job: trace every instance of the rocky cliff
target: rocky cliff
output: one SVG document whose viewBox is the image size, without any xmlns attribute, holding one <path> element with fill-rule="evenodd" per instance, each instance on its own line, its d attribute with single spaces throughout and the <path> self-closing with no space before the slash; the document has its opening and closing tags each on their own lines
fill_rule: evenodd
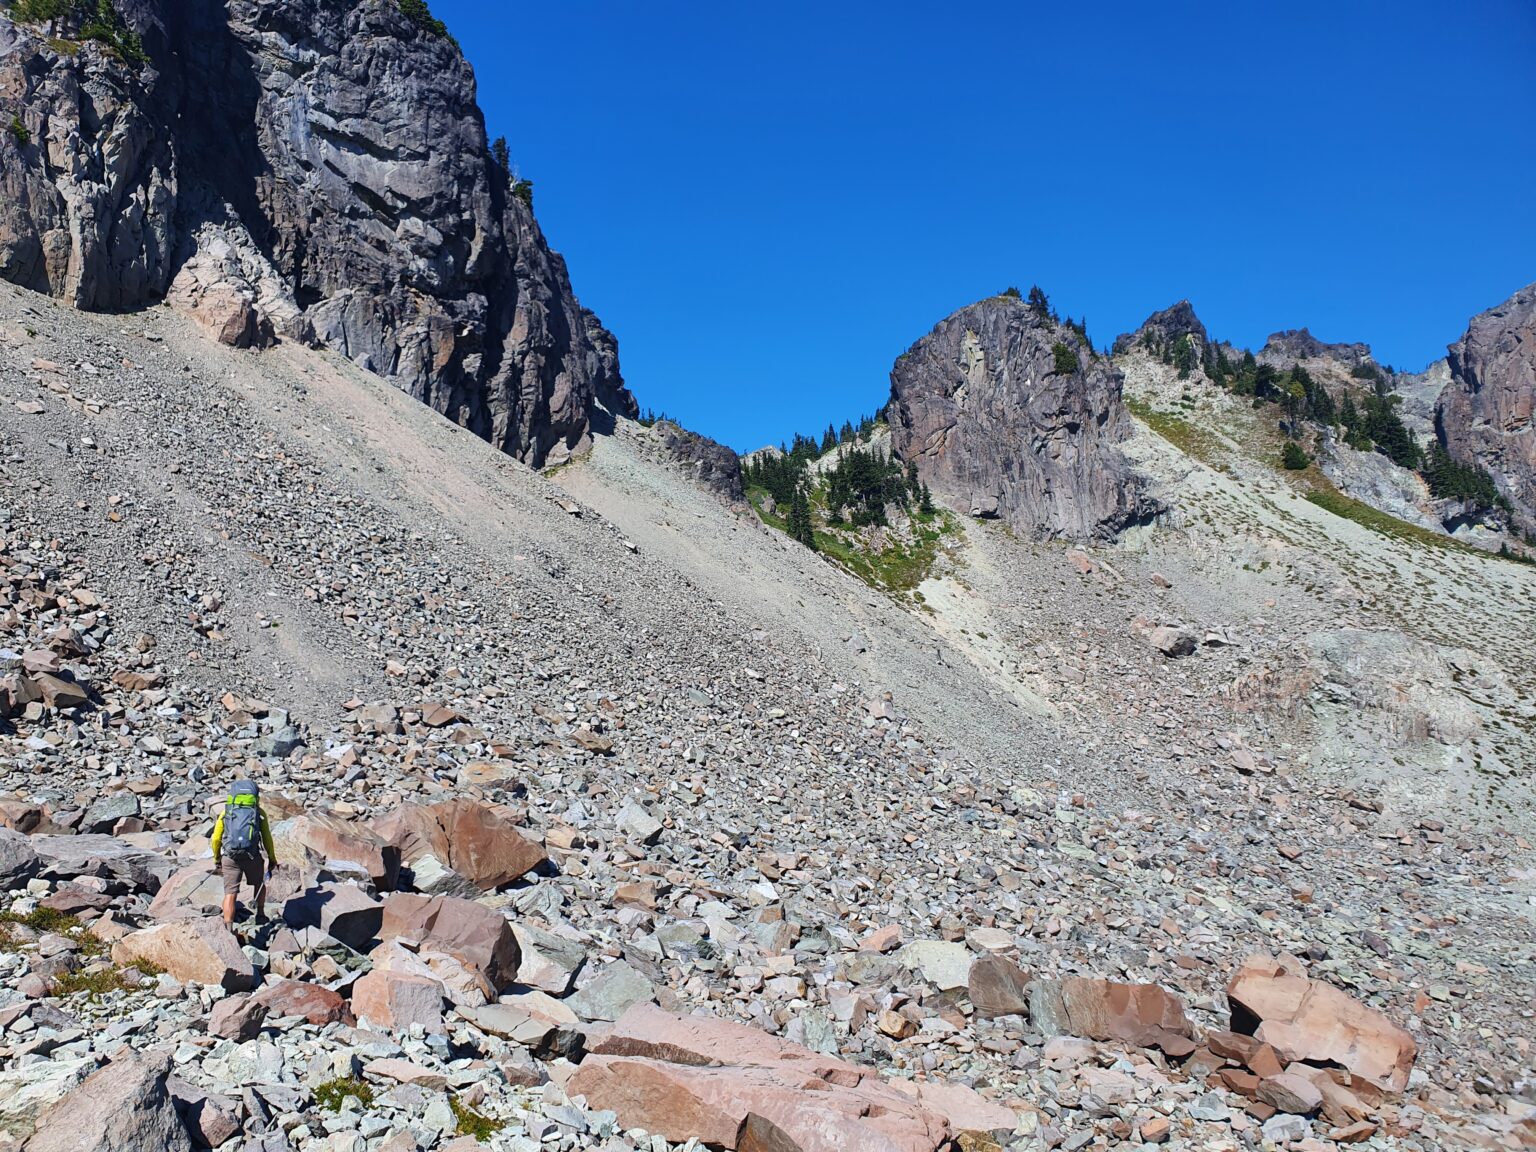
<svg viewBox="0 0 1536 1152">
<path fill-rule="evenodd" d="M 1036 538 L 1107 539 L 1157 511 L 1116 445 L 1130 432 L 1120 373 L 1104 358 L 1096 356 L 1074 330 L 1017 299 L 999 295 L 955 312 L 904 354 L 892 368 L 892 402 L 887 411 L 895 456 L 913 462 L 938 499 L 961 512 L 1002 518 L 1019 531 Z"/>
<path fill-rule="evenodd" d="M 89 310 L 125 310 L 168 299 L 229 344 L 261 344 L 277 334 L 323 342 L 517 457 L 537 466 L 581 447 L 602 412 L 635 415 L 635 403 L 621 381 L 615 340 L 574 297 L 563 260 L 546 244 L 528 200 L 489 152 L 472 71 L 452 40 L 402 13 L 392 0 L 119 0 L 118 12 L 144 45 L 142 63 L 99 42 L 58 39 L 0 18 L 0 140 L 0 276 Z"/>
<path fill-rule="evenodd" d="M 1260 363 L 1268 363 L 1278 368 L 1288 368 L 1293 364 L 1319 360 L 1332 361 L 1347 368 L 1370 362 L 1372 358 L 1370 345 L 1362 343 L 1326 343 L 1316 338 L 1306 327 L 1296 330 L 1287 330 L 1271 334 L 1256 358 Z"/>
<path fill-rule="evenodd" d="M 1514 507 L 1517 521 L 1525 532 L 1536 532 L 1536 284 L 1531 284 L 1501 304 L 1473 318 L 1465 335 L 1449 348 L 1450 382 L 1440 394 L 1435 417 L 1439 436 L 1455 459 L 1484 468 Z"/>
<path fill-rule="evenodd" d="M 1210 342 L 1207 330 L 1196 314 L 1190 302 L 1186 299 L 1153 314 L 1133 333 L 1120 334 L 1113 342 L 1112 353 L 1117 356 L 1139 345 L 1159 348 L 1170 348 L 1183 336 L 1189 336 L 1194 341 L 1196 353 Z"/>
</svg>

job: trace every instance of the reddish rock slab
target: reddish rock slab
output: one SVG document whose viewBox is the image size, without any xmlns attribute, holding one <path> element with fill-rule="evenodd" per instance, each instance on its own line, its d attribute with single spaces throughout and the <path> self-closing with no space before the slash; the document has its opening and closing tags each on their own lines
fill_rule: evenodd
<svg viewBox="0 0 1536 1152">
<path fill-rule="evenodd" d="M 1052 981 L 1038 980 L 1031 986 L 1030 1009 L 1031 1020 L 1046 1036 L 1069 1035 L 1099 1040 L 1114 1040 L 1150 1047 L 1162 1047 L 1166 1044 L 1184 1056 L 1193 1050 L 1188 1041 L 1194 1030 L 1179 998 L 1157 985 L 1117 983 L 1105 980 L 1075 977 Z"/>
<path fill-rule="evenodd" d="M 218 917 L 208 917 L 194 920 L 181 920 L 153 926 L 128 934 L 114 944 L 111 951 L 113 962 L 123 967 L 138 962 L 156 966 L 182 983 L 195 982 L 205 985 L 219 985 L 229 992 L 249 991 L 256 985 L 258 974 L 232 933 Z"/>
<path fill-rule="evenodd" d="M 1020 1118 L 1013 1110 L 986 1098 L 967 1086 L 933 1081 L 892 1080 L 887 1082 L 894 1089 L 913 1096 L 921 1105 L 944 1116 L 954 1132 L 1013 1132 Z"/>
<path fill-rule="evenodd" d="M 791 1067 L 836 1084 L 852 1086 L 875 1075 L 873 1069 L 836 1059 L 773 1036 L 751 1026 L 710 1017 L 673 1015 L 648 1002 L 639 1002 L 627 1009 L 591 1051 L 603 1055 L 642 1057 L 670 1063 L 695 1066 L 730 1065 L 745 1067 Z"/>
<path fill-rule="evenodd" d="M 405 940 L 414 942 L 423 948 L 445 953 L 484 977 L 493 995 L 516 980 L 521 957 L 519 947 L 509 921 L 497 911 L 471 901 L 449 896 L 424 896 L 395 892 L 385 901 L 380 935 L 383 940 Z"/>
<path fill-rule="evenodd" d="M 1363 1004 L 1337 988 L 1287 971 L 1279 961 L 1263 955 L 1250 957 L 1232 979 L 1227 989 L 1233 1015 L 1233 1030 L 1247 1032 L 1298 1060 L 1338 1065 L 1384 1089 L 1400 1094 L 1405 1088 L 1418 1051 L 1412 1036 L 1377 1010 Z"/>
<path fill-rule="evenodd" d="M 431 856 L 485 891 L 501 888 L 526 874 L 548 859 L 542 845 L 528 838 L 494 807 L 464 798 L 426 806 L 407 803 L 371 823 L 376 833 L 399 851 L 406 865 Z"/>
<path fill-rule="evenodd" d="M 366 873 L 381 891 L 393 890 L 397 884 L 400 861 L 400 851 L 366 824 L 347 821 L 323 812 L 310 812 L 277 822 L 272 829 L 278 862 L 297 864 L 307 853 L 334 865 L 349 865 Z"/>
<path fill-rule="evenodd" d="M 338 993 L 322 986 L 294 980 L 282 980 L 264 987 L 252 997 L 252 1002 L 264 1006 L 272 1019 L 295 1017 L 304 1019 L 309 1024 L 320 1026 L 335 1022 L 352 1023 L 352 1015 L 346 1000 Z"/>
<path fill-rule="evenodd" d="M 30 1152 L 129 1152 L 152 1149 L 156 1152 L 192 1152 L 193 1145 L 167 1086 L 172 1056 L 165 1050 L 145 1053 L 129 1052 L 94 1073 L 40 1115 L 35 1132 L 24 1146 Z"/>
<path fill-rule="evenodd" d="M 1029 1005 L 1029 975 L 1016 964 L 1000 956 L 984 956 L 972 963 L 968 978 L 968 995 L 977 1015 L 985 1019 L 994 1019 L 1002 1016 L 1027 1014 Z"/>
<path fill-rule="evenodd" d="M 441 982 L 422 976 L 376 968 L 355 982 L 352 992 L 351 1006 L 355 1015 L 378 1027 L 398 1031 L 408 1030 L 412 1024 L 419 1024 L 429 1033 L 444 1032 L 443 1010 L 444 988 Z"/>
<path fill-rule="evenodd" d="M 847 1088 L 787 1067 L 700 1067 L 639 1058 L 589 1055 L 566 1085 L 567 1093 L 584 1095 L 590 1108 L 615 1110 L 624 1128 L 641 1127 L 677 1143 L 696 1137 L 701 1143 L 725 1149 L 774 1147 L 780 1136 L 799 1152 L 934 1152 L 949 1142 L 952 1132 L 943 1116 L 877 1081 Z M 755 1116 L 773 1127 L 745 1133 Z"/>
</svg>

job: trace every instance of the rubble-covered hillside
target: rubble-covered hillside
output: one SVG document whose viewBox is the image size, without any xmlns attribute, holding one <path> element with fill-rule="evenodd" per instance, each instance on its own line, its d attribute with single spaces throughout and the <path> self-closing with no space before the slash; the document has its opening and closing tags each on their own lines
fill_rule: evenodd
<svg viewBox="0 0 1536 1152">
<path fill-rule="evenodd" d="M 1532 1108 L 1529 808 L 1520 789 L 1532 699 L 1527 670 L 1531 569 L 1468 551 L 1432 552 L 1215 471 L 1140 427 L 1125 448 L 1178 517 L 1093 551 L 1017 539 L 1000 523 L 957 521 L 956 565 L 922 582 L 923 601 L 889 598 L 722 499 L 628 422 L 551 479 L 534 474 L 339 357 L 286 345 L 257 354 L 209 343 L 168 310 L 91 318 L 9 287 L 0 298 L 0 756 L 4 762 L 0 1138 L 35 1148 L 520 1149 L 1083 1147 L 1514 1147 L 1529 1137 Z M 207 837 L 229 783 L 257 780 L 279 843 L 262 925 L 246 892 L 234 936 L 220 926 Z M 1451 624 L 1473 596 L 1487 602 L 1476 652 L 1458 652 Z"/>
</svg>

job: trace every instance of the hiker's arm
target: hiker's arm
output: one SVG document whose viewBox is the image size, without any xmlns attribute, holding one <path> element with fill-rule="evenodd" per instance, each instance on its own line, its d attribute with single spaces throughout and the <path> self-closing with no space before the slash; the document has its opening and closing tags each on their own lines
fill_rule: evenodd
<svg viewBox="0 0 1536 1152">
<path fill-rule="evenodd" d="M 263 812 L 259 816 L 260 831 L 267 858 L 267 864 L 269 869 L 276 866 L 275 849 L 268 819 Z"/>
<path fill-rule="evenodd" d="M 212 834 L 210 844 L 213 858 L 217 863 L 220 859 L 224 825 L 224 817 L 222 811 L 216 821 Z"/>
</svg>

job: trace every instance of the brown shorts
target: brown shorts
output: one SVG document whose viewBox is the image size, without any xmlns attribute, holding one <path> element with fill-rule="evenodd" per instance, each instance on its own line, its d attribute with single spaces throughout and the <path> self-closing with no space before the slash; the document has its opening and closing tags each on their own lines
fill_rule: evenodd
<svg viewBox="0 0 1536 1152">
<path fill-rule="evenodd" d="M 240 884 L 242 878 L 255 890 L 260 888 L 263 881 L 263 860 L 259 853 L 246 853 L 224 852 L 221 856 L 220 870 L 225 895 L 238 895 Z"/>
</svg>

